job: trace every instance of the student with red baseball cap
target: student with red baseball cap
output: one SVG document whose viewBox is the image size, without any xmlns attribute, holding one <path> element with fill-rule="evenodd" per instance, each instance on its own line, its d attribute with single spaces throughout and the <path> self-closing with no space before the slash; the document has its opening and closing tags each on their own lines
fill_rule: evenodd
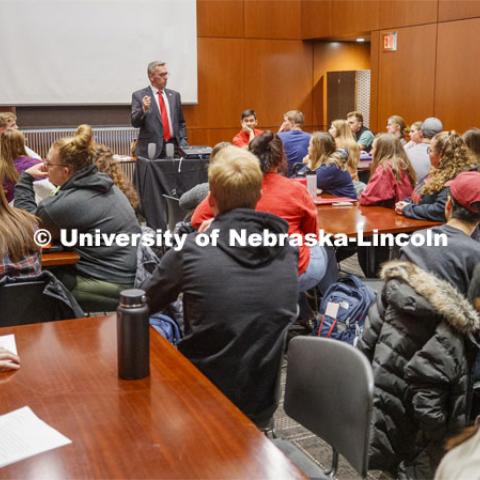
<svg viewBox="0 0 480 480">
<path fill-rule="evenodd" d="M 462 294 L 466 295 L 472 278 L 474 267 L 480 263 L 480 242 L 473 239 L 472 235 L 480 222 L 480 172 L 474 171 L 460 173 L 457 177 L 446 184 L 449 189 L 445 210 L 446 223 L 429 229 L 436 234 L 445 234 L 448 240 L 448 246 L 444 247 L 426 246 L 415 246 L 411 244 L 401 249 L 401 257 L 412 262 L 423 269 L 434 273 L 439 277 L 453 284 Z M 426 235 L 427 229 L 416 233 Z"/>
</svg>

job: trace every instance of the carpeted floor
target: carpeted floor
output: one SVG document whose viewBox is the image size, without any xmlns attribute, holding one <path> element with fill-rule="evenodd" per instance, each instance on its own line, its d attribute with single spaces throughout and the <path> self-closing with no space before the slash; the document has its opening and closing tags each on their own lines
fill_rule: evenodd
<svg viewBox="0 0 480 480">
<path fill-rule="evenodd" d="M 289 440 L 297 446 L 319 465 L 326 470 L 329 468 L 331 460 L 331 448 L 323 441 L 297 423 L 286 415 L 283 409 L 283 394 L 278 408 L 275 414 L 275 432 L 278 437 Z M 339 464 L 337 475 L 338 480 L 356 480 L 361 478 L 345 459 L 341 458 Z M 347 273 L 353 273 L 363 278 L 363 275 L 357 260 L 357 256 L 355 255 L 341 262 L 341 271 Z M 367 477 L 372 480 L 390 480 L 391 477 L 381 472 L 375 471 L 371 471 Z M 282 393 L 284 392 L 287 358 L 285 358 L 282 373 Z"/>
</svg>

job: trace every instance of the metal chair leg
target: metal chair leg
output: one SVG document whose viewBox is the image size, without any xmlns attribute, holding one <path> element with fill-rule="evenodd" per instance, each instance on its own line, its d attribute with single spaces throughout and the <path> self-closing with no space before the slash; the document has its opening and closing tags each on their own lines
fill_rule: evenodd
<svg viewBox="0 0 480 480">
<path fill-rule="evenodd" d="M 326 476 L 327 474 L 331 480 L 336 480 L 336 475 L 338 467 L 338 462 L 339 456 L 338 452 L 334 449 L 332 447 L 332 461 L 331 466 L 329 470 L 325 472 Z"/>
</svg>

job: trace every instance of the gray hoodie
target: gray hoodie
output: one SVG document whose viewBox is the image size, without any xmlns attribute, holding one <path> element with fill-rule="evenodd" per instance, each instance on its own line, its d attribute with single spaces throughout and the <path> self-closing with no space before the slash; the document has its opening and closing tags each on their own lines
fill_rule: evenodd
<svg viewBox="0 0 480 480">
<path fill-rule="evenodd" d="M 140 233 L 140 227 L 128 199 L 124 195 L 113 183 L 112 179 L 106 175 L 98 172 L 96 166 L 89 166 L 79 171 L 60 187 L 56 195 L 43 201 L 37 206 L 33 189 L 34 177 L 24 172 L 15 188 L 15 206 L 33 213 L 40 218 L 42 227 L 50 231 L 54 240 L 60 239 L 60 229 L 65 229 L 67 233 L 67 241 L 71 240 L 72 230 L 77 229 L 79 233 L 103 234 Z M 136 268 L 136 246 L 118 246 L 115 242 L 109 246 L 103 239 L 100 246 L 77 246 L 73 249 L 80 254 L 80 260 L 76 265 L 76 269 L 81 275 L 117 284 L 133 285 Z"/>
</svg>

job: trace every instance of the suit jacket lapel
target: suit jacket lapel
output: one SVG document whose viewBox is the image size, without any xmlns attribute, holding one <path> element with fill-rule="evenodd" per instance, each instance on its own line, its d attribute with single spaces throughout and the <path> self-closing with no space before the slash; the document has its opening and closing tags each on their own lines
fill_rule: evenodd
<svg viewBox="0 0 480 480">
<path fill-rule="evenodd" d="M 172 130 L 171 134 L 173 136 L 177 135 L 176 134 L 175 129 L 176 121 L 175 114 L 176 116 L 175 100 L 176 98 L 172 91 L 168 89 L 164 89 L 168 100 L 169 105 L 170 117 L 173 132 Z"/>
</svg>

